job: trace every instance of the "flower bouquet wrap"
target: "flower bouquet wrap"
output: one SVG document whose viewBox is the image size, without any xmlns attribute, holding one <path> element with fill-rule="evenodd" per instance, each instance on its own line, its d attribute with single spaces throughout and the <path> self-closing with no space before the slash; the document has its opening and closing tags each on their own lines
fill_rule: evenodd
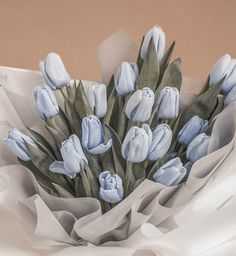
<svg viewBox="0 0 236 256">
<path fill-rule="evenodd" d="M 235 250 L 235 225 L 236 202 L 235 197 L 236 163 L 235 159 L 236 99 L 235 87 L 236 81 L 235 60 L 226 54 L 215 65 L 204 83 L 182 76 L 180 59 L 171 60 L 175 43 L 165 50 L 165 35 L 161 27 L 155 26 L 144 36 L 139 52 L 126 33 L 120 30 L 100 44 L 97 52 L 101 70 L 102 81 L 98 82 L 71 79 L 59 55 L 50 52 L 40 63 L 40 72 L 0 67 L 0 135 L 2 139 L 0 146 L 0 186 L 2 205 L 12 212 L 17 220 L 21 221 L 29 249 L 32 254 L 61 255 L 142 255 L 217 255 Z"/>
</svg>

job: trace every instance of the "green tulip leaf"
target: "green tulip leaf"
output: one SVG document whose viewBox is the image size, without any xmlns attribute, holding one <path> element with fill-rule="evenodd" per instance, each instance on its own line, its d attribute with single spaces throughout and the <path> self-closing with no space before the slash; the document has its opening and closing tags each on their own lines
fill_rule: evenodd
<svg viewBox="0 0 236 256">
<path fill-rule="evenodd" d="M 164 73 L 162 80 L 155 93 L 155 95 L 156 101 L 157 101 L 160 94 L 163 89 L 168 86 L 169 87 L 176 87 L 180 92 L 180 90 L 182 83 L 181 63 L 181 62 L 180 58 L 178 58 L 171 63 L 169 64 Z"/>
<path fill-rule="evenodd" d="M 34 130 L 28 127 L 27 128 L 29 132 L 30 132 L 33 137 L 34 142 L 36 143 L 40 150 L 49 155 L 52 159 L 56 159 L 56 155 L 53 148 L 47 140 L 40 134 Z"/>
<path fill-rule="evenodd" d="M 80 79 L 79 85 L 78 85 L 76 90 L 75 97 L 74 106 L 77 113 L 80 117 L 82 120 L 85 117 L 93 114 L 93 111 L 90 106 L 87 100 L 85 92 L 84 87 L 81 80 Z"/>
<path fill-rule="evenodd" d="M 175 43 L 176 45 L 175 40 L 168 49 L 162 58 L 160 62 L 160 79 L 161 79 L 167 67 L 168 66 L 172 55 L 175 47 Z"/>
<path fill-rule="evenodd" d="M 110 136 L 110 137 L 112 140 L 112 149 L 113 157 L 115 168 L 116 173 L 121 177 L 124 177 L 124 171 L 126 167 L 126 162 L 123 157 L 121 153 L 121 150 L 122 144 L 118 136 L 114 130 L 109 126 L 108 125 L 104 125 L 104 129 L 107 131 Z"/>
<path fill-rule="evenodd" d="M 148 50 L 147 48 L 147 53 L 146 57 L 143 62 L 139 77 L 137 83 L 137 88 L 140 89 L 144 88 L 145 87 L 149 87 L 154 91 L 157 85 L 158 80 L 159 76 L 159 67 L 160 69 L 159 62 L 157 56 L 155 44 L 153 38 L 152 38 L 149 43 Z"/>
<path fill-rule="evenodd" d="M 190 106 L 185 109 L 182 113 L 179 119 L 177 128 L 173 137 L 176 137 L 178 132 L 193 116 L 197 115 L 201 118 L 205 120 L 209 120 L 209 119 L 213 113 L 216 108 L 218 103 L 218 99 L 217 96 L 219 95 L 224 78 L 223 78 L 214 86 L 213 86 L 209 89 L 197 97 Z"/>
<path fill-rule="evenodd" d="M 60 197 L 67 198 L 74 198 L 74 196 L 65 189 L 59 185 L 55 183 L 52 183 L 53 186 L 59 195 Z"/>
</svg>

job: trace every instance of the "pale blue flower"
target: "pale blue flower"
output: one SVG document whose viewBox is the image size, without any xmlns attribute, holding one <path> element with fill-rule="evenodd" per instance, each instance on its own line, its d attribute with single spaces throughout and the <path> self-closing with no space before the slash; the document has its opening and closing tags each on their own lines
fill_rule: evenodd
<svg viewBox="0 0 236 256">
<path fill-rule="evenodd" d="M 175 87 L 167 87 L 163 88 L 160 94 L 157 104 L 157 114 L 159 118 L 166 119 L 174 119 L 178 117 L 179 113 L 179 107 L 180 95 L 179 90 Z"/>
<path fill-rule="evenodd" d="M 99 175 L 100 189 L 100 198 L 109 203 L 117 203 L 119 202 L 123 199 L 124 191 L 122 183 L 122 179 L 116 174 L 111 175 L 109 171 L 104 171 Z"/>
<path fill-rule="evenodd" d="M 138 65 L 135 63 L 130 63 L 131 66 L 135 74 L 136 82 L 139 76 L 139 72 Z"/>
<path fill-rule="evenodd" d="M 55 53 L 52 52 L 48 54 L 44 60 L 40 62 L 40 69 L 47 84 L 51 89 L 60 89 L 70 84 L 70 76 L 67 72 L 61 59 L 59 55 Z"/>
<path fill-rule="evenodd" d="M 234 86 L 226 95 L 224 101 L 224 105 L 225 107 L 236 101 L 236 86 Z"/>
<path fill-rule="evenodd" d="M 112 139 L 105 141 L 104 129 L 100 121 L 96 116 L 92 115 L 89 116 L 82 119 L 82 144 L 84 148 L 92 154 L 102 154 L 109 150 L 112 145 Z"/>
<path fill-rule="evenodd" d="M 59 107 L 57 103 L 56 98 L 53 92 L 49 86 L 45 85 L 42 86 L 37 87 L 33 90 L 33 94 L 35 101 L 36 105 L 36 109 L 39 116 L 43 119 L 45 118 L 43 117 L 51 118 L 59 114 Z"/>
<path fill-rule="evenodd" d="M 107 111 L 107 101 L 106 86 L 105 84 L 95 83 L 91 83 L 91 84 L 84 86 L 85 93 L 87 98 L 87 100 L 91 108 L 94 112 L 97 117 L 100 118 L 104 117 Z"/>
<path fill-rule="evenodd" d="M 200 117 L 196 115 L 197 116 L 193 116 L 183 127 L 178 134 L 177 139 L 179 143 L 187 145 L 199 134 L 205 131 L 208 126 L 208 121 L 206 120 L 201 119 Z"/>
<path fill-rule="evenodd" d="M 49 167 L 50 171 L 63 174 L 71 178 L 71 179 L 75 177 L 77 173 L 84 169 L 85 165 L 88 163 L 85 155 L 82 149 L 80 141 L 78 137 L 74 134 L 73 133 L 66 141 L 62 142 L 61 148 L 60 150 L 62 157 L 63 161 L 54 161 Z"/>
<path fill-rule="evenodd" d="M 162 184 L 162 185 L 169 186 L 174 186 L 180 184 L 187 172 L 186 168 L 183 165 L 179 157 L 177 157 L 169 161 L 163 165 L 157 170 L 153 176 L 154 181 L 155 181 Z"/>
<path fill-rule="evenodd" d="M 151 144 L 152 140 L 152 133 L 148 125 L 147 124 L 143 124 L 142 128 L 140 128 L 136 126 L 131 127 L 126 136 L 123 142 L 122 147 L 122 156 L 130 162 L 141 162 L 145 160 L 147 156 L 148 150 Z"/>
<path fill-rule="evenodd" d="M 205 133 L 201 133 L 192 140 L 188 146 L 187 149 L 186 155 L 188 160 L 192 163 L 196 162 L 199 159 L 207 155 L 209 143 L 210 141 L 210 136 L 206 135 Z"/>
<path fill-rule="evenodd" d="M 25 161 L 29 161 L 30 159 L 29 153 L 27 148 L 26 144 L 28 144 L 32 146 L 37 147 L 34 141 L 29 137 L 22 133 L 18 130 L 15 128 L 13 128 L 9 133 L 7 138 L 4 138 L 4 142 L 11 151 L 18 157 L 22 160 Z"/>
<path fill-rule="evenodd" d="M 115 76 L 114 83 L 115 81 L 115 87 L 118 94 L 123 96 L 128 94 L 134 91 L 137 74 L 138 71 L 136 66 L 127 62 L 122 62 Z"/>
<path fill-rule="evenodd" d="M 190 161 L 188 162 L 183 166 L 186 168 L 187 172 L 190 172 L 192 167 L 193 163 L 191 163 Z"/>
<path fill-rule="evenodd" d="M 141 48 L 141 52 L 140 52 L 142 60 L 143 59 L 145 59 L 147 52 L 147 51 L 151 38 L 153 38 L 156 49 L 157 57 L 159 61 L 162 57 L 163 57 L 165 48 L 165 34 L 161 27 L 159 26 L 154 26 L 148 31 L 144 38 L 143 44 L 142 44 Z"/>
<path fill-rule="evenodd" d="M 141 90 L 139 90 L 135 91 L 129 99 L 126 106 L 125 111 L 127 117 L 132 120 L 138 122 L 144 122 L 148 120 L 151 116 L 152 112 L 152 108 L 154 104 L 154 101 L 155 97 L 153 92 L 150 88 L 146 87 L 145 87 Z"/>
<path fill-rule="evenodd" d="M 225 54 L 224 56 L 219 59 L 213 67 L 210 74 L 210 78 L 209 85 L 212 86 L 219 82 L 224 76 L 225 78 L 223 82 L 221 88 L 224 93 L 228 93 L 236 84 L 236 59 L 231 59 L 231 57 L 229 54 Z"/>
<path fill-rule="evenodd" d="M 152 142 L 150 147 L 148 151 L 148 155 L 147 158 L 152 161 L 156 161 L 164 156 L 167 152 L 171 144 L 172 138 L 172 131 L 170 127 L 166 124 L 159 124 L 155 129 L 152 134 Z"/>
</svg>

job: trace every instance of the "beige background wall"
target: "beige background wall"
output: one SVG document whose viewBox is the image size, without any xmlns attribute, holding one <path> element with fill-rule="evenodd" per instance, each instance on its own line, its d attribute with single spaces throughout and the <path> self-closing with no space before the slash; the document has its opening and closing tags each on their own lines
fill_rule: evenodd
<svg viewBox="0 0 236 256">
<path fill-rule="evenodd" d="M 168 45 L 173 40 L 177 40 L 176 56 L 182 56 L 184 74 L 197 78 L 203 79 L 217 58 L 227 52 L 236 57 L 236 0 L 166 0 L 162 1 L 158 0 L 0 0 L 0 65 L 37 69 L 39 60 L 49 51 L 56 51 L 62 56 L 67 68 L 73 77 L 84 79 L 99 79 L 99 71 L 96 56 L 96 46 L 111 33 L 120 28 L 124 29 L 130 34 L 134 41 L 138 44 L 143 33 L 154 24 L 160 24 L 166 32 Z"/>
</svg>

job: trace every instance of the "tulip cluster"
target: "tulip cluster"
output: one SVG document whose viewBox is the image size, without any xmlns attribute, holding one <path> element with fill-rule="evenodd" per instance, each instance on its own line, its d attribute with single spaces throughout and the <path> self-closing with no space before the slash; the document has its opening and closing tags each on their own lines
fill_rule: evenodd
<svg viewBox="0 0 236 256">
<path fill-rule="evenodd" d="M 145 178 L 149 179 L 164 186 L 177 186 L 187 179 L 193 165 L 208 154 L 208 148 L 211 141 L 211 131 L 215 119 L 222 109 L 236 100 L 236 61 L 227 54 L 220 58 L 214 66 L 203 90 L 187 108 L 183 109 L 180 104 L 180 94 L 182 79 L 180 63 L 179 59 L 170 62 L 174 42 L 165 53 L 165 32 L 158 26 L 154 26 L 146 34 L 140 47 L 137 63 L 122 62 L 108 85 L 100 82 L 94 82 L 72 81 L 59 55 L 55 53 L 49 53 L 44 60 L 40 62 L 40 70 L 46 83 L 37 87 L 33 90 L 36 112 L 45 124 L 48 138 L 29 128 L 30 137 L 13 128 L 4 140 L 6 145 L 19 159 L 22 164 L 31 169 L 41 185 L 47 192 L 57 196 L 76 197 L 90 196 L 99 199 L 104 209 L 108 209 L 118 203 L 131 193 Z M 219 94 L 224 100 L 220 106 L 218 99 Z M 62 94 L 64 102 L 58 99 L 58 93 Z"/>
<path fill-rule="evenodd" d="M 218 83 L 218 82 L 224 78 L 224 80 L 222 84 L 221 89 L 225 96 L 224 105 L 227 106 L 236 101 L 236 59 L 232 59 L 230 55 L 226 54 L 220 58 L 213 67 L 210 74 L 209 85 L 213 86 Z"/>
</svg>

